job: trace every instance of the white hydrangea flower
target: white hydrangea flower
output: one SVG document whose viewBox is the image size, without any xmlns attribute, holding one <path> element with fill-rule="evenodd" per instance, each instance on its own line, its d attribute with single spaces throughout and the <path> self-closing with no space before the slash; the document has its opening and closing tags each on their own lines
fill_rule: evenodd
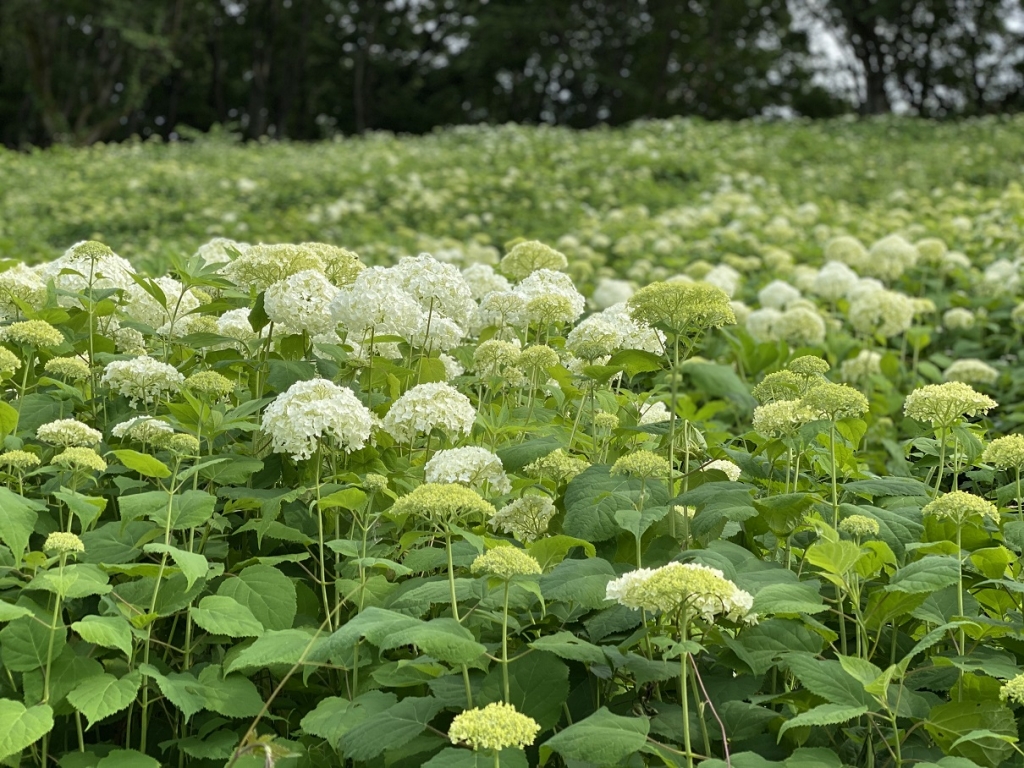
<svg viewBox="0 0 1024 768">
<path fill-rule="evenodd" d="M 523 297 L 511 291 L 492 291 L 484 296 L 481 301 L 474 325 L 474 330 L 478 331 L 489 326 L 506 327 L 518 327 L 526 324 L 526 310 L 527 302 Z"/>
<path fill-rule="evenodd" d="M 176 279 L 164 276 L 156 278 L 152 281 L 165 296 L 164 306 L 141 285 L 133 283 L 125 290 L 122 303 L 122 313 L 127 319 L 147 326 L 155 330 L 170 323 L 167 335 L 174 335 L 174 325 L 182 320 L 192 311 L 199 307 L 200 301 Z"/>
<path fill-rule="evenodd" d="M 466 267 L 462 271 L 462 276 L 471 290 L 472 298 L 478 301 L 491 292 L 505 292 L 511 290 L 511 285 L 507 278 L 496 272 L 489 264 L 477 263 Z"/>
<path fill-rule="evenodd" d="M 846 297 L 850 302 L 859 299 L 868 294 L 885 290 L 885 287 L 882 282 L 874 278 L 861 278 L 851 284 L 846 293 Z"/>
<path fill-rule="evenodd" d="M 967 358 L 954 361 L 943 372 L 944 381 L 956 381 L 971 384 L 991 385 L 999 379 L 999 371 L 982 360 L 974 358 Z"/>
<path fill-rule="evenodd" d="M 635 291 L 632 283 L 626 280 L 607 277 L 602 277 L 598 282 L 591 296 L 591 302 L 597 309 L 607 309 L 616 305 L 623 304 L 632 296 Z"/>
<path fill-rule="evenodd" d="M 348 330 L 350 338 L 356 341 L 374 336 L 395 335 L 408 339 L 422 330 L 426 323 L 426 314 L 416 299 L 405 290 L 397 273 L 383 267 L 371 267 L 361 271 L 353 283 L 340 289 L 330 305 L 334 320 Z"/>
<path fill-rule="evenodd" d="M 779 338 L 794 346 L 811 345 L 819 345 L 824 342 L 826 333 L 825 321 L 816 310 L 805 306 L 796 306 L 788 309 L 777 318 L 772 327 L 772 333 Z"/>
<path fill-rule="evenodd" d="M 468 435 L 475 421 L 476 411 L 467 397 L 446 383 L 437 382 L 417 385 L 407 391 L 393 403 L 383 421 L 384 429 L 399 443 L 411 443 L 418 434 L 428 434 L 435 429 L 440 429 L 450 436 L 460 433 Z"/>
<path fill-rule="evenodd" d="M 475 446 L 440 450 L 432 456 L 425 466 L 425 481 L 429 483 L 460 483 L 482 493 L 485 486 L 492 495 L 502 495 L 511 492 L 511 483 L 504 470 L 501 460 L 493 453 L 484 448 Z"/>
<path fill-rule="evenodd" d="M 919 257 L 918 250 L 914 245 L 898 234 L 892 234 L 874 243 L 869 250 L 860 270 L 863 274 L 889 281 L 896 280 L 908 269 L 915 265 Z"/>
<path fill-rule="evenodd" d="M 639 426 L 670 421 L 671 415 L 665 403 L 661 401 L 657 401 L 648 405 L 640 415 L 639 422 Z"/>
<path fill-rule="evenodd" d="M 512 534 L 517 540 L 525 543 L 537 540 L 547 532 L 550 521 L 558 511 L 548 496 L 538 495 L 526 495 L 509 503 L 495 513 L 488 522 L 492 529 Z"/>
<path fill-rule="evenodd" d="M 615 601 L 626 607 L 636 610 L 643 606 L 639 599 L 638 590 L 655 571 L 650 568 L 638 568 L 608 582 L 606 586 L 606 600 Z"/>
<path fill-rule="evenodd" d="M 620 303 L 611 306 L 594 316 L 608 321 L 614 326 L 621 339 L 618 344 L 619 349 L 635 349 L 659 354 L 665 350 L 665 335 L 662 331 L 652 328 L 646 324 L 635 320 L 631 317 L 628 307 L 625 303 Z"/>
<path fill-rule="evenodd" d="M 465 330 L 449 318 L 434 314 L 418 333 L 412 335 L 408 340 L 412 346 L 435 351 L 448 351 L 458 346 L 465 336 Z"/>
<path fill-rule="evenodd" d="M 866 336 L 881 336 L 887 338 L 903 333 L 911 327 L 914 315 L 914 305 L 912 300 L 903 294 L 882 289 L 860 294 L 850 300 L 848 314 L 850 324 L 857 332 Z"/>
<path fill-rule="evenodd" d="M 0 273 L 0 320 L 16 317 L 22 312 L 15 302 L 15 298 L 33 309 L 41 309 L 45 304 L 47 296 L 47 285 L 37 269 L 31 268 L 19 262 L 14 266 Z"/>
<path fill-rule="evenodd" d="M 270 320 L 280 327 L 283 334 L 295 334 L 305 332 L 313 336 L 334 332 L 336 323 L 330 307 L 339 290 L 322 273 L 314 270 L 303 270 L 275 283 L 266 289 L 264 300 L 266 313 Z"/>
<path fill-rule="evenodd" d="M 858 281 L 859 277 L 855 271 L 845 264 L 839 261 L 829 261 L 816 274 L 811 291 L 819 297 L 827 301 L 835 302 L 847 295 L 850 290 Z"/>
<path fill-rule="evenodd" d="M 365 446 L 376 423 L 374 415 L 362 404 L 351 390 L 337 385 L 328 380 L 319 378 L 296 382 L 266 407 L 261 424 L 263 431 L 271 436 L 274 452 L 290 454 L 295 460 L 308 459 L 318 448 L 325 435 L 333 439 L 332 446 L 348 453 L 359 450 Z"/>
<path fill-rule="evenodd" d="M 254 340 L 259 337 L 253 330 L 249 319 L 251 311 L 247 308 L 240 308 L 227 311 L 217 319 L 217 333 L 244 343 Z M 262 329 L 259 338 L 264 335 Z"/>
<path fill-rule="evenodd" d="M 199 247 L 194 255 L 203 260 L 205 265 L 228 263 L 234 255 L 229 252 L 229 248 L 241 253 L 250 247 L 250 244 L 222 237 L 216 237 Z"/>
<path fill-rule="evenodd" d="M 719 288 L 732 298 L 738 289 L 741 278 L 741 274 L 733 268 L 725 264 L 719 264 L 713 268 L 703 277 L 703 281 Z"/>
<path fill-rule="evenodd" d="M 566 350 L 582 360 L 590 361 L 613 354 L 621 348 L 622 336 L 615 325 L 611 322 L 598 315 L 592 315 L 582 321 L 571 330 L 566 339 Z"/>
<path fill-rule="evenodd" d="M 530 323 L 573 323 L 583 314 L 585 307 L 585 299 L 578 291 L 570 276 L 564 273 L 548 269 L 540 269 L 529 274 L 513 289 L 513 293 L 525 302 L 525 314 Z"/>
<path fill-rule="evenodd" d="M 986 289 L 1002 294 L 1015 294 L 1019 288 L 1021 283 L 1021 264 L 1020 260 L 1012 262 L 1006 259 L 998 259 L 986 267 L 983 274 L 983 282 Z"/>
<path fill-rule="evenodd" d="M 437 261 L 430 255 L 425 253 L 415 257 L 403 257 L 392 270 L 402 288 L 418 302 L 424 312 L 443 316 L 458 324 L 466 324 L 476 309 L 472 289 L 457 267 Z"/>
<path fill-rule="evenodd" d="M 967 330 L 973 328 L 975 321 L 975 316 L 970 310 L 962 307 L 954 307 L 943 313 L 943 326 L 949 330 Z"/>
<path fill-rule="evenodd" d="M 446 377 L 449 381 L 464 374 L 465 370 L 462 364 L 452 356 L 442 353 L 438 357 L 444 366 Z"/>
<path fill-rule="evenodd" d="M 138 442 L 149 443 L 157 442 L 162 438 L 173 433 L 173 428 L 164 421 L 148 416 L 138 416 L 116 424 L 111 430 L 111 436 L 118 438 L 127 437 Z"/>
<path fill-rule="evenodd" d="M 840 376 L 843 381 L 852 382 L 860 381 L 873 375 L 879 375 L 881 372 L 880 365 L 882 354 L 866 349 L 862 349 L 855 358 L 844 360 L 840 366 Z"/>
<path fill-rule="evenodd" d="M 58 304 L 63 307 L 82 307 L 78 294 L 86 293 L 91 285 L 94 292 L 115 289 L 126 290 L 135 284 L 131 276 L 136 272 L 129 262 L 116 254 L 108 247 L 95 241 L 82 241 L 70 247 L 60 258 L 39 267 L 39 276 L 45 282 L 52 279 L 56 288 L 73 295 L 58 295 Z"/>
<path fill-rule="evenodd" d="M 115 392 L 128 397 L 133 407 L 139 401 L 150 402 L 164 395 L 179 391 L 185 377 L 172 366 L 144 355 L 130 359 L 111 362 L 104 369 L 100 384 L 105 385 Z"/>
<path fill-rule="evenodd" d="M 762 307 L 783 310 L 791 302 L 801 298 L 801 291 L 783 280 L 773 280 L 758 292 L 758 300 Z"/>
<path fill-rule="evenodd" d="M 101 441 L 102 435 L 99 431 L 73 418 L 66 418 L 53 421 L 39 426 L 36 431 L 37 438 L 50 444 L 68 447 L 76 446 L 83 447 L 93 446 Z"/>
<path fill-rule="evenodd" d="M 745 325 L 747 331 L 754 340 L 761 343 L 778 341 L 780 337 L 776 330 L 776 326 L 784 314 L 778 310 L 770 308 L 763 308 L 751 311 L 748 316 Z"/>
<path fill-rule="evenodd" d="M 728 477 L 729 481 L 734 482 L 738 481 L 742 472 L 741 468 L 733 462 L 725 459 L 718 459 L 705 464 L 703 470 L 715 470 L 723 472 Z"/>
</svg>

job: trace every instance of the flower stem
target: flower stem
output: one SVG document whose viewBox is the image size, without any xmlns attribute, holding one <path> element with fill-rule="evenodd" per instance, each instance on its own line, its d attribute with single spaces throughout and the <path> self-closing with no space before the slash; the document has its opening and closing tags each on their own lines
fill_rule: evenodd
<svg viewBox="0 0 1024 768">
<path fill-rule="evenodd" d="M 450 532 L 445 530 L 445 542 L 447 558 L 449 587 L 450 587 L 450 598 L 453 617 L 456 621 L 460 621 L 457 604 L 456 591 L 454 576 L 454 570 Z M 472 693 L 467 664 L 462 664 L 462 672 L 467 702 L 467 708 L 472 708 L 473 704 L 472 697 Z"/>
<path fill-rule="evenodd" d="M 505 704 L 511 704 L 510 695 L 510 689 L 508 669 L 508 649 L 507 645 L 508 633 L 508 614 L 509 592 L 510 582 L 506 580 L 504 584 L 503 609 L 502 646 L 502 667 L 504 698 Z M 497 759 L 497 751 L 495 755 Z"/>
</svg>

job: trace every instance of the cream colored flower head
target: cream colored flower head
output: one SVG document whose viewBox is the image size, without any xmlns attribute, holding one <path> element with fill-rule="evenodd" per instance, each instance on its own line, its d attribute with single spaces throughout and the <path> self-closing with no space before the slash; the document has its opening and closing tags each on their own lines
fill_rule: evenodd
<svg viewBox="0 0 1024 768">
<path fill-rule="evenodd" d="M 43 547 L 44 552 L 53 552 L 57 554 L 74 554 L 84 552 L 85 548 L 81 539 L 76 534 L 65 532 L 55 532 L 48 535 Z"/>
<path fill-rule="evenodd" d="M 455 717 L 450 726 L 448 736 L 453 744 L 465 743 L 475 751 L 497 752 L 506 748 L 523 748 L 532 745 L 540 729 L 539 724 L 531 718 L 518 712 L 513 705 L 499 702 L 465 711 Z"/>
<path fill-rule="evenodd" d="M 1011 434 L 993 440 L 985 449 L 981 458 L 983 462 L 993 465 L 1000 469 L 1024 469 L 1024 435 L 1018 434 Z"/>
<path fill-rule="evenodd" d="M 58 454 L 52 459 L 51 463 L 66 469 L 77 470 L 85 470 L 103 472 L 108 468 L 104 459 L 92 448 L 84 447 L 68 447 L 62 453 Z"/>
<path fill-rule="evenodd" d="M 476 575 L 484 575 L 493 576 L 508 581 L 518 576 L 539 575 L 542 571 L 539 562 L 529 554 L 515 546 L 498 546 L 476 557 L 471 566 L 471 571 Z"/>
<path fill-rule="evenodd" d="M 31 345 L 35 347 L 45 348 L 58 346 L 64 342 L 64 336 L 60 331 L 48 322 L 41 320 L 29 320 L 15 323 L 0 329 L 0 338 L 14 343 Z"/>
<path fill-rule="evenodd" d="M 455 524 L 462 525 L 466 521 L 494 515 L 496 511 L 494 506 L 481 497 L 479 493 L 462 485 L 452 484 L 424 483 L 396 501 L 391 508 L 390 515 L 397 516 L 407 514 L 429 521 L 442 528 Z"/>
<path fill-rule="evenodd" d="M 67 447 L 74 446 L 94 446 L 102 440 L 102 433 L 75 419 L 69 418 L 54 421 L 39 426 L 36 431 L 37 438 L 50 444 Z"/>
<path fill-rule="evenodd" d="M 839 530 L 857 538 L 878 536 L 880 530 L 880 526 L 877 520 L 863 515 L 856 514 L 848 516 L 842 520 L 839 525 Z"/>
<path fill-rule="evenodd" d="M 905 415 L 918 421 L 929 423 L 936 427 L 951 427 L 966 417 L 971 417 L 986 413 L 998 405 L 995 400 L 974 390 L 970 385 L 962 382 L 949 382 L 943 384 L 927 385 L 911 392 L 906 398 L 904 408 Z"/>
<path fill-rule="evenodd" d="M 647 450 L 639 450 L 619 458 L 613 465 L 610 471 L 611 475 L 626 475 L 646 479 L 668 476 L 671 466 L 666 458 Z"/>
<path fill-rule="evenodd" d="M 957 490 L 942 495 L 925 505 L 922 509 L 922 514 L 949 520 L 959 525 L 973 517 L 987 518 L 998 524 L 1000 518 L 997 508 L 992 502 L 970 493 Z"/>
<path fill-rule="evenodd" d="M 606 589 L 606 599 L 615 600 L 626 607 L 673 614 L 684 610 L 709 622 L 722 615 L 736 621 L 756 623 L 756 616 L 752 614 L 753 597 L 725 577 L 721 570 L 698 564 L 672 562 L 657 569 L 639 569 L 609 582 Z"/>
</svg>

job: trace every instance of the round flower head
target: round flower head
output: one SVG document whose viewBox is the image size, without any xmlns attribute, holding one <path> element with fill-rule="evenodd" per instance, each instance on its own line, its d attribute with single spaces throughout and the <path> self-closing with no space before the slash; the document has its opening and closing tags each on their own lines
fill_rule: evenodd
<svg viewBox="0 0 1024 768">
<path fill-rule="evenodd" d="M 638 424 L 642 426 L 657 423 L 661 423 L 670 420 L 671 416 L 667 406 L 663 401 L 656 401 L 651 403 L 640 413 L 639 417 Z"/>
<path fill-rule="evenodd" d="M 499 376 L 505 367 L 517 364 L 520 356 L 520 345 L 517 338 L 514 342 L 497 339 L 490 339 L 479 344 L 474 352 L 473 361 L 474 370 L 480 375 L 488 377 L 493 376 Z"/>
<path fill-rule="evenodd" d="M 81 539 L 76 534 L 65 532 L 55 532 L 49 534 L 43 545 L 44 552 L 52 552 L 60 555 L 73 554 L 84 552 L 85 548 Z"/>
<path fill-rule="evenodd" d="M 408 390 L 392 404 L 383 421 L 384 428 L 398 443 L 411 443 L 418 434 L 428 434 L 437 428 L 451 437 L 460 433 L 468 435 L 472 429 L 476 416 L 476 411 L 467 397 L 446 383 L 437 382 L 418 385 Z"/>
<path fill-rule="evenodd" d="M 988 518 L 997 523 L 999 522 L 999 514 L 995 505 L 991 502 L 973 494 L 962 491 L 951 491 L 931 501 L 922 508 L 922 514 L 950 520 L 959 525 L 972 517 Z"/>
<path fill-rule="evenodd" d="M 967 358 L 954 361 L 943 371 L 943 376 L 946 381 L 955 381 L 969 384 L 988 385 L 994 384 L 999 379 L 999 371 L 981 360 L 972 358 Z"/>
<path fill-rule="evenodd" d="M 348 331 L 350 337 L 357 341 L 368 340 L 374 336 L 395 335 L 408 339 L 422 330 L 428 318 L 416 298 L 405 290 L 400 275 L 393 270 L 381 267 L 370 267 L 360 272 L 354 282 L 341 288 L 331 303 L 331 310 L 335 321 Z"/>
<path fill-rule="evenodd" d="M 528 495 L 513 501 L 501 508 L 489 519 L 488 523 L 492 529 L 512 534 L 519 542 L 530 542 L 539 539 L 547 532 L 550 521 L 557 511 L 553 503 L 547 496 L 537 495 Z"/>
<path fill-rule="evenodd" d="M 773 333 L 781 340 L 793 346 L 815 346 L 820 345 L 825 341 L 826 327 L 824 319 L 816 310 L 805 306 L 796 306 L 788 309 L 776 320 L 773 326 Z"/>
<path fill-rule="evenodd" d="M 781 311 L 771 308 L 763 308 L 748 312 L 744 324 L 747 331 L 754 340 L 761 343 L 779 341 L 780 337 L 775 327 L 784 315 Z"/>
<path fill-rule="evenodd" d="M 881 374 L 881 354 L 867 349 L 862 349 L 855 358 L 843 361 L 840 367 L 840 377 L 847 382 L 861 381 L 871 376 Z"/>
<path fill-rule="evenodd" d="M 865 396 L 857 390 L 847 385 L 827 382 L 809 390 L 802 399 L 802 404 L 819 418 L 836 421 L 846 418 L 856 418 L 869 410 L 869 404 Z"/>
<path fill-rule="evenodd" d="M 689 283 L 678 281 L 653 283 L 637 291 L 627 303 L 632 319 L 674 335 L 686 335 L 735 323 L 735 316 L 729 302 L 729 296 L 719 288 L 703 283 Z"/>
<path fill-rule="evenodd" d="M 855 331 L 865 336 L 874 336 L 889 338 L 904 332 L 911 327 L 914 315 L 914 303 L 910 298 L 898 292 L 885 290 L 872 290 L 858 294 L 849 301 L 848 316 L 851 325 Z"/>
<path fill-rule="evenodd" d="M 511 491 L 511 484 L 503 468 L 501 460 L 493 453 L 484 448 L 475 446 L 469 446 L 458 448 L 441 450 L 435 453 L 425 465 L 425 480 L 429 483 L 461 483 L 481 493 L 485 487 L 494 495 L 501 495 Z"/>
<path fill-rule="evenodd" d="M 132 278 L 134 270 L 130 263 L 116 254 L 107 246 L 95 241 L 82 241 L 70 247 L 60 258 L 39 267 L 39 276 L 45 282 L 51 279 L 59 293 L 57 302 L 64 307 L 81 307 L 81 295 L 89 291 L 126 290 L 135 284 Z"/>
<path fill-rule="evenodd" d="M 102 433 L 75 419 L 69 418 L 54 421 L 39 426 L 36 431 L 38 439 L 51 444 L 65 447 L 76 446 L 92 446 L 100 442 L 102 438 Z"/>
<path fill-rule="evenodd" d="M 613 430 L 619 426 L 620 420 L 616 414 L 599 411 L 594 417 L 594 426 L 598 429 L 607 432 Z"/>
<path fill-rule="evenodd" d="M 481 299 L 475 322 L 478 331 L 491 325 L 500 328 L 515 327 L 526 323 L 526 299 L 510 290 L 508 291 L 493 291 L 487 294 Z"/>
<path fill-rule="evenodd" d="M 626 303 L 619 303 L 608 308 L 594 316 L 608 322 L 613 326 L 618 338 L 616 347 L 620 349 L 637 349 L 661 355 L 665 348 L 665 334 L 661 331 L 653 328 L 646 324 L 633 319 Z"/>
<path fill-rule="evenodd" d="M 821 268 L 815 277 L 812 288 L 814 294 L 827 301 L 835 302 L 844 297 L 852 286 L 859 280 L 858 274 L 845 264 L 839 261 L 830 261 Z"/>
<path fill-rule="evenodd" d="M 613 323 L 596 315 L 592 315 L 581 322 L 570 331 L 566 339 L 566 349 L 573 354 L 587 362 L 591 362 L 599 358 L 611 355 L 619 349 L 622 341 L 621 335 Z"/>
<path fill-rule="evenodd" d="M 1018 434 L 1012 434 L 993 440 L 985 449 L 981 458 L 983 462 L 991 464 L 1000 469 L 1024 469 L 1024 435 Z"/>
<path fill-rule="evenodd" d="M 462 276 L 470 288 L 473 298 L 478 301 L 491 292 L 505 292 L 510 290 L 511 286 L 507 278 L 495 272 L 492 266 L 480 263 L 476 263 L 462 269 Z"/>
<path fill-rule="evenodd" d="M 824 250 L 824 256 L 827 261 L 841 263 L 862 271 L 868 260 L 868 251 L 856 237 L 842 235 L 834 238 L 827 243 Z"/>
<path fill-rule="evenodd" d="M 565 269 L 568 265 L 568 260 L 564 254 L 536 240 L 519 242 L 502 258 L 499 267 L 502 272 L 514 280 L 521 280 L 537 270 L 548 270 L 559 271 Z"/>
<path fill-rule="evenodd" d="M 20 368 L 22 364 L 21 360 L 11 351 L 4 347 L 0 347 L 0 374 L 8 374 L 12 373 Z"/>
<path fill-rule="evenodd" d="M 627 475 L 647 479 L 658 477 L 667 477 L 671 466 L 666 458 L 647 450 L 639 450 L 620 458 L 613 464 L 610 471 L 611 475 Z"/>
<path fill-rule="evenodd" d="M 82 447 L 69 447 L 52 459 L 51 463 L 66 469 L 77 470 L 88 470 L 102 472 L 106 470 L 107 465 L 103 458 L 92 448 Z"/>
<path fill-rule="evenodd" d="M 188 376 L 184 382 L 185 388 L 192 393 L 208 396 L 216 400 L 224 398 L 234 390 L 235 384 L 228 378 L 213 371 L 199 371 Z"/>
<path fill-rule="evenodd" d="M 755 408 L 752 419 L 753 429 L 760 434 L 768 436 L 794 436 L 801 426 L 814 420 L 815 414 L 799 400 L 791 399 L 789 400 L 777 400 Z"/>
<path fill-rule="evenodd" d="M 326 379 L 316 379 L 296 382 L 267 406 L 262 419 L 262 429 L 271 436 L 273 451 L 280 453 L 287 453 L 297 460 L 309 458 L 320 446 L 320 441 L 326 437 L 333 438 L 333 446 L 348 453 L 362 449 L 369 438 L 375 423 L 375 417 L 358 399 L 351 390 L 334 384 Z"/>
<path fill-rule="evenodd" d="M 738 481 L 742 473 L 741 467 L 728 460 L 719 459 L 710 462 L 704 465 L 702 469 L 706 471 L 713 470 L 723 472 L 727 477 L 729 481 L 734 482 Z"/>
<path fill-rule="evenodd" d="M 138 416 L 117 424 L 111 429 L 111 436 L 118 438 L 128 438 L 139 442 L 156 444 L 167 435 L 171 434 L 173 430 L 171 426 L 165 422 L 149 416 Z"/>
<path fill-rule="evenodd" d="M 577 290 L 571 278 L 566 274 L 548 269 L 541 269 L 528 274 L 513 290 L 513 294 L 525 303 L 524 312 L 526 320 L 532 324 L 544 326 L 555 323 L 573 323 L 583 314 L 585 307 L 585 299 Z"/>
<path fill-rule="evenodd" d="M 176 326 L 180 326 L 188 315 L 200 305 L 199 299 L 179 281 L 170 277 L 159 277 L 147 284 L 150 288 L 157 287 L 164 297 L 163 302 L 159 301 L 142 285 L 134 282 L 124 291 L 122 309 L 125 316 L 133 321 L 147 326 L 155 330 L 159 328 L 164 335 L 175 336 Z"/>
<path fill-rule="evenodd" d="M 443 263 L 424 253 L 414 257 L 404 257 L 392 269 L 400 287 L 418 302 L 423 311 L 435 319 L 440 315 L 459 325 L 466 324 L 476 309 L 471 288 L 455 266 Z"/>
<path fill-rule="evenodd" d="M 192 435 L 181 433 L 175 433 L 167 434 L 165 433 L 158 436 L 154 443 L 155 447 L 171 451 L 172 453 L 179 454 L 183 456 L 197 456 L 200 449 L 199 439 Z"/>
<path fill-rule="evenodd" d="M 0 329 L 0 338 L 18 344 L 30 345 L 35 347 L 46 348 L 58 346 L 64 342 L 64 336 L 60 331 L 48 322 L 41 320 L 29 320 L 15 323 Z"/>
<path fill-rule="evenodd" d="M 532 745 L 540 728 L 539 724 L 531 718 L 518 712 L 513 705 L 496 701 L 482 708 L 476 708 L 465 711 L 455 717 L 450 725 L 448 735 L 453 744 L 465 743 L 475 751 L 484 751 L 497 752 L 506 748 L 522 748 Z"/>
<path fill-rule="evenodd" d="M 144 355 L 131 359 L 111 362 L 104 369 L 100 384 L 108 386 L 111 390 L 128 398 L 133 406 L 139 401 L 149 402 L 179 390 L 184 382 L 184 376 L 172 366 Z"/>
<path fill-rule="evenodd" d="M 531 374 L 538 371 L 544 371 L 559 364 L 559 360 L 557 352 L 549 346 L 543 345 L 535 345 L 525 348 L 519 355 L 515 365 Z"/>
<path fill-rule="evenodd" d="M 54 357 L 47 361 L 44 366 L 44 370 L 51 375 L 58 376 L 74 381 L 88 378 L 90 374 L 90 367 L 86 361 L 78 357 Z"/>
<path fill-rule="evenodd" d="M 777 401 L 795 399 L 801 397 L 812 388 L 824 384 L 824 380 L 819 377 L 803 376 L 788 369 L 767 374 L 752 390 L 753 397 L 762 404 L 769 404 Z"/>
<path fill-rule="evenodd" d="M 249 319 L 250 311 L 247 307 L 227 311 L 216 320 L 216 332 L 221 335 L 244 343 L 256 339 L 257 335 L 253 329 Z"/>
<path fill-rule="evenodd" d="M 607 584 L 607 599 L 615 599 L 624 606 L 672 614 L 684 609 L 689 613 L 710 622 L 721 614 L 734 621 L 756 622 L 756 617 L 751 612 L 753 604 L 752 596 L 727 579 L 721 570 L 693 563 L 671 562 L 642 576 L 628 579 L 630 573 Z"/>
<path fill-rule="evenodd" d="M 39 466 L 41 462 L 37 455 L 21 450 L 8 450 L 0 454 L 0 466 L 20 471 L 31 469 Z"/>
<path fill-rule="evenodd" d="M 339 291 L 321 272 L 314 270 L 303 270 L 274 283 L 267 288 L 264 297 L 266 315 L 286 334 L 307 333 L 312 336 L 336 330 L 336 322 L 331 311 L 331 303 Z"/>
<path fill-rule="evenodd" d="M 297 273 L 308 270 L 323 272 L 325 265 L 320 256 L 310 250 L 298 245 L 259 245 L 250 246 L 221 269 L 222 274 L 237 285 L 258 292 L 267 290 L 271 285 Z"/>
<path fill-rule="evenodd" d="M 472 574 L 494 576 L 509 581 L 518 576 L 539 575 L 542 571 L 539 562 L 533 557 L 521 549 L 513 546 L 498 546 L 476 557 L 471 566 Z"/>
<path fill-rule="evenodd" d="M 839 530 L 857 538 L 870 537 L 878 536 L 880 530 L 880 526 L 877 520 L 863 515 L 855 514 L 847 517 L 842 520 L 839 525 Z"/>
<path fill-rule="evenodd" d="M 917 249 L 921 261 L 926 264 L 933 265 L 939 265 L 948 250 L 946 243 L 942 240 L 934 237 L 920 239 L 914 244 Z"/>
<path fill-rule="evenodd" d="M 20 263 L 0 273 L 0 319 L 19 315 L 22 310 L 19 303 L 36 310 L 40 309 L 45 305 L 47 297 L 47 285 L 36 270 Z"/>
<path fill-rule="evenodd" d="M 758 300 L 762 307 L 780 310 L 784 309 L 787 304 L 800 298 L 802 293 L 799 290 L 783 280 L 774 280 L 758 292 Z"/>
<path fill-rule="evenodd" d="M 228 238 L 216 237 L 200 246 L 194 255 L 203 260 L 204 265 L 221 264 L 229 262 L 234 254 L 242 252 L 251 246 L 247 243 L 238 242 Z"/>
<path fill-rule="evenodd" d="M 617 304 L 624 303 L 632 296 L 635 291 L 632 283 L 628 281 L 609 277 L 602 277 L 598 282 L 591 296 L 591 302 L 597 309 L 605 309 Z"/>
<path fill-rule="evenodd" d="M 802 376 L 811 377 L 818 377 L 822 376 L 830 370 L 830 366 L 828 362 L 821 358 L 815 356 L 807 355 L 793 359 L 786 368 L 792 372 Z"/>
<path fill-rule="evenodd" d="M 942 384 L 927 385 L 911 392 L 905 399 L 904 414 L 918 421 L 929 423 L 936 427 L 950 427 L 965 417 L 971 417 L 985 413 L 998 405 L 995 400 L 974 390 L 970 385 L 960 382 L 950 382 Z"/>
<path fill-rule="evenodd" d="M 919 257 L 918 249 L 900 235 L 892 234 L 874 243 L 868 251 L 867 258 L 861 266 L 860 272 L 884 280 L 891 281 L 897 279 L 908 269 L 915 265 Z"/>
<path fill-rule="evenodd" d="M 462 341 L 466 334 L 463 328 L 450 319 L 434 313 L 428 317 L 428 322 L 417 332 L 408 337 L 411 346 L 431 351 L 448 351 L 458 346 Z"/>
<path fill-rule="evenodd" d="M 1000 700 L 1008 702 L 1012 704 L 1024 704 L 1024 674 L 1020 674 L 1009 680 L 1001 686 L 999 695 Z"/>
<path fill-rule="evenodd" d="M 546 478 L 553 480 L 558 484 L 566 483 L 589 467 L 589 463 L 584 460 L 566 453 L 563 449 L 559 448 L 543 457 L 537 459 L 524 467 L 523 471 L 527 476 L 535 479 Z"/>
<path fill-rule="evenodd" d="M 310 242 L 301 244 L 299 248 L 320 258 L 323 264 L 323 271 L 332 284 L 339 286 L 351 284 L 365 267 L 357 254 L 344 248 L 323 243 Z"/>
<path fill-rule="evenodd" d="M 953 330 L 967 330 L 973 328 L 975 324 L 975 315 L 969 310 L 962 307 L 956 307 L 948 310 L 943 314 L 943 325 L 946 329 Z"/>
<path fill-rule="evenodd" d="M 443 529 L 453 524 L 461 525 L 463 521 L 476 518 L 493 516 L 497 510 L 474 490 L 458 484 L 426 483 L 416 487 L 413 491 L 397 500 L 391 507 L 390 514 L 394 516 L 411 515 L 431 522 Z"/>
</svg>

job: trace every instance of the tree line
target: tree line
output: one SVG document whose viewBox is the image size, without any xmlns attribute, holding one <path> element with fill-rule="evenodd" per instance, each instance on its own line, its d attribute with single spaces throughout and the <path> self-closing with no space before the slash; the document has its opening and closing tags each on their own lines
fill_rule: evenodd
<svg viewBox="0 0 1024 768">
<path fill-rule="evenodd" d="M 119 140 L 133 135 L 175 137 L 222 126 L 249 139 L 284 137 L 301 140 L 374 130 L 422 133 L 440 125 L 509 121 L 586 127 L 678 115 L 730 120 L 761 115 L 829 116 L 845 112 L 876 114 L 897 110 L 935 118 L 1019 110 L 1024 104 L 1024 14 L 1020 0 L 4 0 L 0 5 L 0 141 L 10 147 Z"/>
</svg>

